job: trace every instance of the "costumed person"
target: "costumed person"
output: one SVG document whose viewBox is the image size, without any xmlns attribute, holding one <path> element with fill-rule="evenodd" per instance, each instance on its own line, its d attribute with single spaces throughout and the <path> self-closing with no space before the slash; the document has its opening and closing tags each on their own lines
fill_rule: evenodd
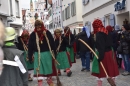
<svg viewBox="0 0 130 86">
<path fill-rule="evenodd" d="M 74 54 L 73 43 L 74 45 L 75 40 L 74 36 L 71 32 L 69 27 L 67 27 L 69 26 L 65 27 L 64 32 L 65 37 L 68 41 L 67 46 L 67 52 L 68 52 L 70 57 L 71 63 L 75 63 L 76 62 Z"/>
<path fill-rule="evenodd" d="M 26 63 L 27 69 L 28 67 L 28 71 L 29 77 L 28 75 L 28 80 L 31 81 L 33 80 L 31 76 L 31 72 L 33 71 L 30 71 L 34 69 L 34 62 L 30 63 L 28 57 L 28 44 L 29 36 L 29 32 L 27 30 L 23 30 L 22 35 L 18 37 L 18 42 L 15 43 L 18 49 L 24 51 L 24 58 Z M 32 58 L 33 60 L 33 55 Z"/>
<path fill-rule="evenodd" d="M 58 75 L 62 75 L 61 74 L 60 70 L 63 69 L 65 69 L 67 74 L 67 76 L 69 76 L 70 77 L 72 73 L 70 69 L 71 65 L 69 62 L 69 58 L 68 58 L 66 50 L 67 44 L 68 43 L 64 36 L 62 36 L 62 31 L 60 29 L 56 29 L 54 32 L 55 37 L 54 37 L 56 48 L 57 54 L 56 58 L 60 65 L 57 65 L 58 71 Z"/>
<path fill-rule="evenodd" d="M 92 68 L 92 75 L 96 77 L 97 77 L 97 86 L 102 86 L 102 82 L 103 78 L 107 78 L 107 77 L 100 63 L 101 62 L 102 62 L 109 77 L 113 77 L 112 78 L 114 82 L 117 75 L 118 77 L 119 73 L 118 67 L 116 62 L 116 58 L 113 51 L 112 50 L 112 41 L 110 35 L 103 25 L 101 20 L 98 19 L 94 20 L 93 25 L 92 23 L 94 30 L 94 35 L 95 45 L 94 43 L 95 47 L 95 53 L 96 51 L 99 58 L 97 60 L 95 56 L 94 58 Z"/>
<path fill-rule="evenodd" d="M 4 56 L 3 52 L 2 47 L 4 43 L 5 37 L 5 29 L 3 24 L 0 20 L 0 75 L 1 75 L 3 68 L 3 61 L 2 63 Z"/>
<path fill-rule="evenodd" d="M 24 55 L 23 51 L 17 49 L 15 45 L 14 41 L 16 34 L 15 29 L 11 27 L 7 27 L 6 30 L 6 36 L 5 43 L 3 47 L 4 55 L 4 62 L 3 60 L 4 66 L 3 71 L 1 76 L 0 77 L 0 86 L 28 86 L 28 74 L 26 64 L 24 60 Z"/>
<path fill-rule="evenodd" d="M 82 68 L 81 71 L 87 70 L 85 71 L 89 72 L 90 70 L 90 50 L 87 48 L 86 47 L 84 44 L 79 41 L 77 41 L 77 51 L 80 52 L 80 56 L 82 64 Z M 76 39 L 80 39 L 79 38 L 86 42 L 90 47 L 91 45 L 91 40 L 89 28 L 86 26 L 85 25 L 82 29 L 82 32 L 79 33 Z"/>
<path fill-rule="evenodd" d="M 36 20 L 35 23 L 35 28 L 34 30 L 30 35 L 28 46 L 28 57 L 30 62 L 33 62 L 32 56 L 34 55 L 34 77 L 37 77 L 38 79 L 38 86 L 42 86 L 43 84 L 43 79 L 47 77 L 47 84 L 48 82 L 49 86 L 53 86 L 54 84 L 52 80 L 52 76 L 56 76 L 57 74 L 56 68 L 55 66 L 54 57 L 53 59 L 48 45 L 48 41 L 49 41 L 50 45 L 51 48 L 55 55 L 56 55 L 56 51 L 55 47 L 54 38 L 53 38 L 51 33 L 46 29 L 42 21 L 40 20 Z M 48 40 L 46 39 L 47 36 Z"/>
</svg>

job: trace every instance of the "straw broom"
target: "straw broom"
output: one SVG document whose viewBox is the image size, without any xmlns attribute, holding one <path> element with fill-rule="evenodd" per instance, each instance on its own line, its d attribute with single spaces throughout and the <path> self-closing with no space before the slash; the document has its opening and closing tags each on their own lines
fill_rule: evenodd
<svg viewBox="0 0 130 86">
<path fill-rule="evenodd" d="M 55 58 L 53 51 L 52 52 L 51 48 L 49 41 L 49 38 L 48 40 L 45 30 L 43 33 L 47 41 L 48 46 L 51 54 L 53 58 L 56 62 L 56 63 L 60 65 Z M 59 78 L 58 73 L 56 77 L 57 79 L 57 86 L 62 86 L 62 84 Z M 55 66 L 56 66 L 56 65 L 55 64 Z M 57 68 L 56 67 L 56 69 L 57 69 Z"/>
<path fill-rule="evenodd" d="M 102 62 L 100 62 L 101 65 L 107 77 L 107 80 L 111 86 L 116 86 L 115 83 L 111 77 L 109 77 L 104 66 Z M 79 41 L 83 43 L 86 47 L 88 47 L 91 51 L 96 57 L 98 60 L 99 57 L 97 55 L 89 45 L 81 39 L 78 39 Z"/>
</svg>

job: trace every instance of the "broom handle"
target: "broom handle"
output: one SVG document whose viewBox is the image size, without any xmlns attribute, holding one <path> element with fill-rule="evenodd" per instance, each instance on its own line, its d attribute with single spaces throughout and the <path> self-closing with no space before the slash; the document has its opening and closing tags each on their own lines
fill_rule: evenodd
<svg viewBox="0 0 130 86">
<path fill-rule="evenodd" d="M 88 47 L 96 57 L 98 60 L 99 57 L 97 55 L 90 46 L 81 39 L 78 39 L 78 40 Z M 100 62 L 101 65 L 107 77 L 108 77 L 108 75 L 104 66 L 102 62 Z"/>
<path fill-rule="evenodd" d="M 53 58 L 58 65 L 60 65 L 56 59 L 55 58 L 50 46 L 49 39 L 48 40 L 45 30 L 43 33 L 47 41 L 48 46 L 51 54 Z"/>
<path fill-rule="evenodd" d="M 19 39 L 21 40 L 23 45 L 27 52 L 28 50 L 28 49 L 21 38 Z"/>
<path fill-rule="evenodd" d="M 28 51 L 28 48 L 27 47 L 21 38 L 20 39 L 22 42 L 23 46 L 26 51 Z M 29 60 L 28 57 L 27 60 Z M 33 56 L 34 58 L 34 55 Z"/>
</svg>

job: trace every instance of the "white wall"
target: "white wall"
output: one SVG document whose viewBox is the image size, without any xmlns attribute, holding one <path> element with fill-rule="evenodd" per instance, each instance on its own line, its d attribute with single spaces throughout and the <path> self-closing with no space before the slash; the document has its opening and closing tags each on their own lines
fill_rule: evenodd
<svg viewBox="0 0 130 86">
<path fill-rule="evenodd" d="M 10 6 L 9 2 L 10 4 L 9 0 L 1 0 L 0 12 L 0 16 L 1 14 L 5 15 L 9 15 L 10 13 L 9 14 L 10 8 L 9 10 Z"/>
<path fill-rule="evenodd" d="M 89 3 L 88 4 L 84 6 L 82 4 L 83 8 L 83 16 L 86 12 L 87 13 L 92 10 L 110 1 L 113 1 L 111 0 L 89 0 Z"/>
<path fill-rule="evenodd" d="M 100 1 L 104 1 L 104 4 L 106 2 L 105 1 L 108 2 L 112 0 L 89 0 L 91 1 L 88 3 L 89 4 L 84 7 L 83 5 L 83 11 L 84 9 L 83 13 L 84 11 L 83 18 L 83 22 L 85 25 L 86 21 L 88 21 L 93 22 L 95 18 L 99 18 L 97 17 L 102 18 L 106 15 L 109 14 L 114 14 L 115 16 L 115 20 L 117 25 L 118 23 L 121 27 L 123 20 L 124 22 L 125 17 L 126 18 L 130 21 L 130 15 L 129 17 L 130 9 L 130 0 L 127 0 L 126 7 L 126 9 L 119 11 L 115 11 L 114 5 L 116 4 L 116 1 L 112 4 L 109 3 L 109 5 L 106 4 L 107 5 L 103 7 L 94 11 L 95 12 L 90 12 L 89 14 L 85 15 L 84 16 L 85 12 L 87 13 L 92 10 L 93 10 L 92 8 L 91 10 L 89 9 L 87 10 L 89 11 L 86 11 L 88 7 L 89 8 L 90 4 L 91 5 L 95 6 L 94 5 L 96 2 L 97 1 L 99 1 L 99 3 L 97 2 L 97 4 L 102 4 L 101 3 Z M 127 15 L 124 13 L 128 12 Z M 118 0 L 121 1 L 123 0 Z M 93 4 L 91 3 L 93 2 Z M 103 5 L 103 2 L 102 3 Z"/>
</svg>

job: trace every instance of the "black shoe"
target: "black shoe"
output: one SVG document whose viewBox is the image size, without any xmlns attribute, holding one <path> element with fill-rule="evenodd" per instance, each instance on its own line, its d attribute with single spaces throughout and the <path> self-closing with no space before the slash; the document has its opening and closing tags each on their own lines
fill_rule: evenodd
<svg viewBox="0 0 130 86">
<path fill-rule="evenodd" d="M 63 71 L 66 72 L 66 70 Z"/>
<path fill-rule="evenodd" d="M 87 70 L 86 69 L 86 68 L 82 68 L 81 71 Z"/>
<path fill-rule="evenodd" d="M 71 71 L 67 73 L 67 76 L 70 77 L 72 73 Z"/>
<path fill-rule="evenodd" d="M 90 70 L 86 69 L 86 72 L 90 72 Z"/>
</svg>

